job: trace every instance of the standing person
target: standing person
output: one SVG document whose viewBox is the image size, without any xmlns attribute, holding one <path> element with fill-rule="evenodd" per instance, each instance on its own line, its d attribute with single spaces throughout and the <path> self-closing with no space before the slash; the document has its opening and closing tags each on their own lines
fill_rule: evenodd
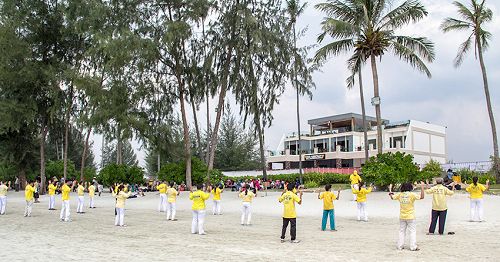
<svg viewBox="0 0 500 262">
<path fill-rule="evenodd" d="M 399 238 L 397 247 L 401 251 L 404 247 L 407 229 L 409 231 L 410 245 L 410 251 L 418 251 L 419 249 L 416 242 L 416 227 L 415 214 L 414 203 L 416 200 L 420 200 L 424 199 L 424 184 L 425 183 L 421 182 L 421 191 L 419 195 L 412 193 L 413 189 L 413 185 L 410 183 L 405 183 L 401 185 L 401 193 L 394 195 L 392 191 L 388 194 L 392 200 L 398 200 L 400 204 L 400 221 Z M 392 189 L 392 184 L 389 188 Z"/>
<path fill-rule="evenodd" d="M 49 180 L 48 187 L 49 202 L 49 206 L 48 210 L 55 210 L 55 195 L 57 187 L 55 181 L 53 182 Z"/>
<path fill-rule="evenodd" d="M 34 182 L 32 181 L 30 181 L 27 185 L 25 189 L 25 195 L 26 205 L 25 210 L 24 217 L 31 217 L 32 207 L 32 206 L 34 202 L 34 192 L 35 194 Z"/>
<path fill-rule="evenodd" d="M 436 185 L 424 191 L 428 194 L 432 194 L 433 195 L 431 223 L 429 229 L 428 235 L 431 235 L 435 233 L 435 230 L 438 219 L 439 219 L 439 229 L 438 231 L 440 235 L 444 235 L 444 230 L 447 212 L 447 201 L 446 197 L 454 195 L 454 188 L 455 190 L 454 184 L 456 183 L 451 183 L 451 188 L 452 186 L 453 191 L 449 189 L 443 185 L 443 178 L 436 178 Z"/>
<path fill-rule="evenodd" d="M 83 210 L 84 206 L 84 192 L 85 190 L 84 183 L 82 180 L 78 185 L 77 190 L 78 198 L 77 213 L 82 214 L 85 212 Z"/>
<path fill-rule="evenodd" d="M 353 201 L 355 201 L 357 200 L 357 196 L 355 192 L 355 190 L 359 190 L 359 183 L 362 182 L 362 178 L 359 176 L 356 170 L 354 170 L 353 174 L 351 174 L 349 178 L 351 183 L 351 189 L 353 193 Z"/>
<path fill-rule="evenodd" d="M 126 227 L 124 223 L 124 214 L 125 200 L 130 197 L 131 193 L 132 192 L 125 192 L 126 190 L 124 185 L 120 184 L 117 189 L 118 193 L 112 192 L 112 196 L 116 198 L 116 202 L 115 209 L 116 210 L 115 215 L 115 226 Z"/>
<path fill-rule="evenodd" d="M 473 222 L 482 222 L 483 220 L 483 192 L 488 190 L 489 188 L 489 180 L 486 181 L 486 186 L 482 185 L 483 184 L 478 183 L 478 177 L 476 176 L 472 178 L 473 184 L 469 185 L 466 187 L 466 191 L 470 193 L 470 221 Z"/>
<path fill-rule="evenodd" d="M 168 188 L 166 193 L 168 198 L 167 207 L 167 220 L 175 221 L 178 219 L 175 219 L 176 211 L 176 199 L 179 194 L 179 193 L 174 187 L 174 182 L 170 182 L 170 187 Z"/>
<path fill-rule="evenodd" d="M 89 202 L 89 208 L 95 208 L 94 203 L 94 199 L 96 188 L 94 184 L 90 184 L 90 186 L 88 186 Z"/>
<path fill-rule="evenodd" d="M 15 186 L 15 192 L 18 192 L 20 187 L 19 181 L 20 182 L 18 177 L 16 175 L 14 184 Z"/>
<path fill-rule="evenodd" d="M 302 195 L 303 195 L 302 191 L 299 192 L 299 196 L 292 192 L 294 188 L 294 184 L 290 183 L 287 186 L 287 191 L 283 193 L 279 198 L 278 201 L 284 205 L 283 220 L 282 232 L 281 237 L 281 243 L 285 242 L 285 236 L 287 228 L 289 223 L 291 224 L 290 235 L 291 233 L 291 243 L 298 243 L 301 241 L 296 239 L 296 216 L 297 218 L 295 207 L 295 203 L 301 205 L 302 201 Z"/>
<path fill-rule="evenodd" d="M 223 187 L 219 185 L 214 188 L 212 188 L 211 193 L 213 196 L 213 215 L 221 215 L 221 203 L 220 205 L 221 199 L 221 195 L 223 191 L 224 190 L 220 188 Z"/>
<path fill-rule="evenodd" d="M 210 195 L 209 193 L 203 191 L 203 184 L 199 184 L 196 191 L 194 192 L 190 189 L 189 199 L 193 201 L 192 208 L 192 213 L 193 215 L 191 233 L 193 234 L 206 235 L 204 230 L 205 208 L 205 201 L 209 199 Z"/>
<path fill-rule="evenodd" d="M 7 191 L 9 190 L 10 186 L 10 180 L 7 187 L 3 181 L 0 181 L 0 215 L 4 215 L 5 213 L 7 201 Z"/>
<path fill-rule="evenodd" d="M 165 182 L 161 182 L 156 188 L 159 192 L 160 196 L 159 208 L 159 212 L 166 212 L 167 198 L 166 196 L 167 186 Z"/>
<path fill-rule="evenodd" d="M 39 200 L 40 185 L 37 179 L 36 181 L 35 179 L 34 186 L 35 191 L 34 196 L 34 203 L 40 203 Z"/>
<path fill-rule="evenodd" d="M 243 202 L 242 205 L 241 225 L 245 225 L 245 221 L 246 221 L 246 225 L 250 225 L 251 217 L 251 204 L 254 197 L 256 197 L 256 194 L 248 190 L 250 186 L 245 186 L 244 191 L 239 194 L 239 198 L 241 198 Z"/>
<path fill-rule="evenodd" d="M 366 195 L 372 192 L 372 187 L 371 185 L 368 189 L 364 187 L 364 182 L 360 181 L 358 184 L 358 189 L 353 189 L 353 193 L 356 194 L 356 198 L 358 215 L 357 220 L 359 221 L 364 220 L 362 221 L 368 222 L 368 218 L 366 210 L 366 205 L 367 199 Z"/>
<path fill-rule="evenodd" d="M 62 206 L 60 216 L 60 220 L 64 222 L 70 222 L 70 193 L 76 185 L 77 181 L 73 181 L 73 183 L 70 182 L 72 181 L 65 181 L 62 187 L 61 188 L 62 202 Z"/>
<path fill-rule="evenodd" d="M 103 185 L 102 184 L 98 184 L 98 194 L 100 198 L 102 191 L 103 193 Z"/>
<path fill-rule="evenodd" d="M 330 192 L 331 188 L 331 184 L 327 184 L 325 187 L 325 192 L 322 192 L 318 193 L 318 199 L 322 199 L 323 201 L 323 213 L 321 230 L 325 232 L 326 228 L 328 217 L 330 218 L 330 230 L 332 231 L 336 231 L 335 224 L 334 204 L 334 200 L 338 200 L 340 195 L 340 187 L 338 190 L 336 195 L 332 192 Z"/>
</svg>

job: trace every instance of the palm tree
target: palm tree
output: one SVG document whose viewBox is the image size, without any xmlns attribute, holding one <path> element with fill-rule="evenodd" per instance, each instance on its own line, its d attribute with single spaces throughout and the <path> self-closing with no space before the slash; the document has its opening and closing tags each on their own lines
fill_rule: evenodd
<svg viewBox="0 0 500 262">
<path fill-rule="evenodd" d="M 491 21 L 493 16 L 492 11 L 488 8 L 484 6 L 485 0 L 482 0 L 480 4 L 475 0 L 471 0 L 469 8 L 463 4 L 456 1 L 453 3 L 458 9 L 458 13 L 462 20 L 453 18 L 446 18 L 440 28 L 446 33 L 452 31 L 469 31 L 469 35 L 465 42 L 460 45 L 458 53 L 454 61 L 455 67 L 459 67 L 462 63 L 466 55 L 470 50 L 474 42 L 476 60 L 478 57 L 482 73 L 483 84 L 491 127 L 493 139 L 494 159 L 494 164 L 497 180 L 500 179 L 499 164 L 499 153 L 496 127 L 490 96 L 486 69 L 483 57 L 483 52 L 487 50 L 491 36 L 491 33 L 483 29 L 484 24 Z"/>
<path fill-rule="evenodd" d="M 377 122 L 377 144 L 378 154 L 382 153 L 383 143 L 378 72 L 376 59 L 381 57 L 388 51 L 425 74 L 430 78 L 431 74 L 425 63 L 434 61 L 434 44 L 424 37 L 414 37 L 394 34 L 396 30 L 412 22 L 417 22 L 427 15 L 425 8 L 418 0 L 408 0 L 391 10 L 392 1 L 378 0 L 329 0 L 328 2 L 319 4 L 315 7 L 329 16 L 322 21 L 323 38 L 320 34 L 319 43 L 327 35 L 332 37 L 334 41 L 320 48 L 315 55 L 315 61 L 323 61 L 331 56 L 335 56 L 353 49 L 356 51 L 349 61 L 359 60 L 359 63 L 350 63 L 350 70 L 355 73 L 360 71 L 363 63 L 370 59 L 374 89 L 374 98 L 372 102 L 375 106 Z"/>
</svg>

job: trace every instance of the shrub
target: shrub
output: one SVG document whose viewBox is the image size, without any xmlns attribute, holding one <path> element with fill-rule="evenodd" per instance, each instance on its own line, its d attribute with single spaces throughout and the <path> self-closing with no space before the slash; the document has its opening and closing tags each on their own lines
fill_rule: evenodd
<svg viewBox="0 0 500 262">
<path fill-rule="evenodd" d="M 375 157 L 371 157 L 365 164 L 362 169 L 362 172 L 366 181 L 374 183 L 379 186 L 384 187 L 390 184 L 398 184 L 406 182 L 414 182 L 420 179 L 421 175 L 418 166 L 413 161 L 413 156 L 405 153 L 398 152 L 394 153 L 389 152 L 387 153 L 380 154 Z"/>
<path fill-rule="evenodd" d="M 48 161 L 46 164 L 46 168 L 45 173 L 47 180 L 54 178 L 52 177 L 62 178 L 64 175 L 64 161 L 62 160 L 58 160 L 54 161 Z M 76 171 L 75 165 L 72 161 L 68 159 L 67 166 L 67 179 L 70 180 L 79 179 L 79 172 Z"/>
<path fill-rule="evenodd" d="M 315 188 L 319 187 L 319 184 L 317 182 L 313 181 L 309 181 L 305 183 L 305 188 Z"/>
<path fill-rule="evenodd" d="M 104 167 L 99 173 L 98 179 L 99 179 L 101 183 L 107 186 L 113 185 L 115 183 L 142 184 L 144 181 L 144 172 L 142 168 L 137 166 L 132 166 L 113 164 L 111 164 Z"/>
<path fill-rule="evenodd" d="M 186 167 L 184 161 L 180 161 L 182 162 L 169 163 L 161 167 L 160 171 L 157 173 L 157 177 L 159 180 L 172 181 L 178 184 L 185 183 L 186 179 L 185 174 Z M 208 172 L 208 168 L 203 161 L 195 157 L 193 157 L 191 161 L 191 176 L 193 185 L 205 182 Z M 224 180 L 225 180 L 225 176 L 218 170 L 211 170 L 210 173 L 210 181 L 212 184 L 216 184 Z"/>
<path fill-rule="evenodd" d="M 329 184 L 349 184 L 349 175 L 344 174 L 328 173 L 307 173 L 303 174 L 303 178 L 305 185 L 309 182 L 314 182 L 319 186 Z M 295 181 L 300 178 L 300 174 L 294 174 L 284 174 L 268 175 L 268 179 L 273 181 L 278 180 L 286 181 L 290 182 Z M 256 178 L 262 178 L 262 176 L 253 177 L 247 176 L 242 177 L 227 177 L 224 179 L 231 179 L 235 181 L 241 181 L 248 180 Z"/>
<path fill-rule="evenodd" d="M 417 177 L 417 182 L 418 180 L 423 181 L 430 180 L 437 177 L 441 177 L 443 171 L 440 163 L 432 159 L 425 165 L 425 166 Z"/>
</svg>

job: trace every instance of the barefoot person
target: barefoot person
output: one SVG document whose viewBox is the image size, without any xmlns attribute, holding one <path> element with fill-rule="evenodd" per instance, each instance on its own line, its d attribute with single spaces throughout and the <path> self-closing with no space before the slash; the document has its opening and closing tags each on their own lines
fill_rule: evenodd
<svg viewBox="0 0 500 262">
<path fill-rule="evenodd" d="M 287 186 L 287 191 L 282 194 L 279 198 L 279 202 L 283 204 L 284 208 L 283 217 L 283 222 L 281 238 L 281 243 L 285 242 L 285 236 L 287 228 L 289 223 L 291 224 L 290 234 L 292 243 L 299 243 L 300 241 L 296 239 L 296 216 L 297 218 L 295 207 L 295 203 L 301 205 L 302 201 L 302 195 L 303 195 L 302 191 L 299 191 L 299 196 L 292 192 L 294 188 L 294 184 L 290 183 Z"/>
<path fill-rule="evenodd" d="M 353 174 L 351 174 L 349 178 L 351 183 L 351 189 L 353 193 L 353 201 L 355 201 L 357 200 L 357 196 L 354 192 L 354 191 L 359 189 L 359 185 L 358 185 L 362 180 L 360 176 L 358 174 L 356 170 L 354 170 Z"/>
<path fill-rule="evenodd" d="M 159 212 L 166 212 L 167 198 L 166 196 L 167 186 L 165 182 L 162 182 L 155 188 L 159 191 L 160 197 L 159 207 L 158 208 Z"/>
<path fill-rule="evenodd" d="M 76 185 L 77 181 L 73 181 L 73 183 L 70 182 L 72 181 L 65 181 L 65 182 L 61 188 L 62 202 L 62 206 L 60 216 L 60 220 L 64 222 L 70 222 L 70 193 Z"/>
<path fill-rule="evenodd" d="M 96 188 L 94 185 L 95 184 L 90 184 L 90 186 L 88 186 L 89 203 L 89 208 L 95 208 L 94 201 L 94 199 Z"/>
<path fill-rule="evenodd" d="M 116 212 L 115 213 L 115 226 L 126 227 L 124 223 L 124 211 L 125 203 L 126 199 L 130 197 L 131 193 L 131 192 L 126 193 L 127 189 L 126 191 L 124 184 L 120 184 L 117 189 L 118 193 L 112 192 L 113 197 L 115 197 L 116 201 L 115 208 Z"/>
<path fill-rule="evenodd" d="M 239 194 L 239 198 L 241 198 L 243 203 L 242 202 L 242 206 L 241 225 L 250 225 L 251 217 L 251 204 L 254 197 L 256 197 L 256 194 L 249 190 L 249 185 L 245 185 L 244 190 Z"/>
<path fill-rule="evenodd" d="M 357 220 L 360 221 L 362 220 L 366 222 L 368 221 L 368 218 L 366 210 L 367 194 L 371 193 L 372 191 L 372 187 L 371 185 L 368 189 L 364 187 L 364 182 L 360 181 L 358 184 L 358 189 L 353 189 L 353 193 L 357 194 L 356 195 L 356 198 L 358 215 Z"/>
<path fill-rule="evenodd" d="M 26 203 L 24 217 L 31 217 L 32 207 L 32 206 L 34 202 L 34 194 L 36 190 L 35 190 L 33 181 L 31 181 L 26 185 L 25 190 L 25 199 Z"/>
<path fill-rule="evenodd" d="M 7 192 L 10 187 L 10 182 L 9 180 L 8 186 L 2 181 L 0 181 L 0 215 L 4 215 L 5 213 L 7 201 Z"/>
<path fill-rule="evenodd" d="M 170 187 L 168 188 L 166 193 L 168 198 L 167 207 L 167 220 L 176 221 L 175 217 L 176 215 L 176 199 L 179 194 L 179 193 L 174 187 L 174 182 L 170 182 Z"/>
<path fill-rule="evenodd" d="M 390 192 L 389 195 L 392 200 L 398 200 L 400 204 L 400 221 L 399 238 L 397 247 L 401 251 L 404 247 L 407 229 L 409 231 L 410 247 L 410 251 L 418 251 L 419 249 L 416 242 L 416 225 L 415 216 L 414 201 L 424 199 L 424 184 L 425 183 L 421 182 L 421 191 L 419 195 L 412 193 L 413 189 L 413 185 L 410 183 L 405 183 L 401 185 L 401 192 L 397 194 Z M 392 190 L 392 184 L 389 189 Z"/>
<path fill-rule="evenodd" d="M 338 200 L 340 195 L 340 188 L 337 192 L 337 195 L 330 191 L 332 186 L 328 183 L 325 187 L 325 192 L 322 192 L 318 193 L 318 199 L 322 199 L 323 201 L 323 213 L 321 230 L 325 232 L 326 228 L 328 217 L 330 218 L 330 230 L 332 231 L 336 231 L 335 225 L 334 206 L 334 200 Z"/>
<path fill-rule="evenodd" d="M 213 215 L 221 215 L 221 195 L 223 191 L 224 190 L 220 188 L 223 186 L 217 186 L 214 188 L 212 188 L 211 193 L 213 196 Z"/>
<path fill-rule="evenodd" d="M 198 184 L 196 192 L 191 191 L 189 195 L 189 199 L 193 201 L 192 207 L 192 211 L 193 217 L 192 222 L 191 233 L 194 234 L 205 235 L 204 227 L 205 213 L 205 201 L 209 199 L 210 195 L 209 193 L 203 191 L 203 184 Z"/>
<path fill-rule="evenodd" d="M 425 193 L 433 195 L 431 223 L 429 229 L 428 234 L 434 234 L 435 232 L 437 222 L 439 219 L 439 229 L 438 231 L 440 235 L 443 235 L 444 233 L 445 224 L 447 212 L 447 196 L 451 196 L 455 193 L 443 185 L 443 178 L 436 178 L 436 185 L 426 190 L 425 189 Z M 451 186 L 453 190 L 455 189 L 454 184 L 456 183 L 452 183 Z"/>
<path fill-rule="evenodd" d="M 83 181 L 79 183 L 78 184 L 77 190 L 78 198 L 77 213 L 82 214 L 85 212 L 83 211 L 84 205 L 84 192 L 85 190 L 84 183 Z"/>
<path fill-rule="evenodd" d="M 55 193 L 57 188 L 56 183 L 56 181 L 53 181 L 53 182 L 49 180 L 48 187 L 49 202 L 49 206 L 48 210 L 55 210 Z"/>
<path fill-rule="evenodd" d="M 483 192 L 488 190 L 489 188 L 489 180 L 486 181 L 486 186 L 482 185 L 483 184 L 478 183 L 478 177 L 476 176 L 472 178 L 473 184 L 469 185 L 466 187 L 466 191 L 470 193 L 470 218 L 471 222 L 482 222 L 483 220 Z"/>
</svg>

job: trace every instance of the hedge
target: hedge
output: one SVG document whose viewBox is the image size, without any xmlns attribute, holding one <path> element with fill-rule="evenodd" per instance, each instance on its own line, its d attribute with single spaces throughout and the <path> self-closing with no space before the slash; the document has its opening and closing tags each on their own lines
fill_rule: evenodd
<svg viewBox="0 0 500 262">
<path fill-rule="evenodd" d="M 304 184 L 313 183 L 319 186 L 330 184 L 349 184 L 349 175 L 344 174 L 330 173 L 307 173 L 303 175 Z M 295 173 L 293 174 L 285 174 L 269 175 L 267 176 L 269 180 L 275 181 L 277 180 L 290 182 L 295 181 L 300 178 L 300 174 Z M 230 179 L 236 181 L 241 181 L 248 180 L 256 178 L 262 178 L 262 176 L 252 177 L 254 176 L 244 176 L 240 177 L 226 177 L 226 179 Z"/>
</svg>

